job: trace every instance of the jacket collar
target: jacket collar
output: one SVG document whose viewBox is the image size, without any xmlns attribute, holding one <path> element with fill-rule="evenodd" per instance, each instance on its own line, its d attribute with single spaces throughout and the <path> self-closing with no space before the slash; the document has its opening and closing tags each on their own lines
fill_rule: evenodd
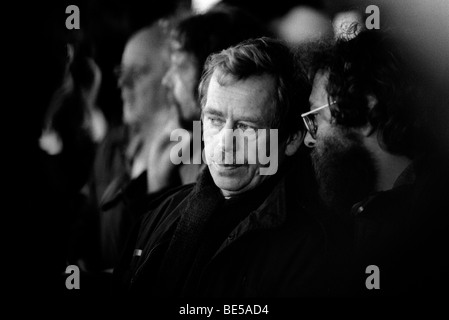
<svg viewBox="0 0 449 320">
<path fill-rule="evenodd" d="M 285 224 L 287 217 L 286 199 L 285 176 L 280 172 L 281 176 L 276 179 L 271 191 L 268 196 L 259 207 L 249 213 L 249 215 L 238 224 L 230 234 L 228 238 L 222 243 L 220 247 L 214 255 L 214 257 L 235 241 L 245 234 L 257 230 L 264 230 L 277 228 Z"/>
<path fill-rule="evenodd" d="M 266 180 L 263 184 L 252 190 L 248 191 L 248 193 L 260 193 L 267 194 L 266 191 L 262 191 L 262 188 L 268 188 L 268 195 L 265 200 L 241 222 L 250 221 L 251 228 L 258 229 L 266 229 L 282 225 L 286 218 L 286 211 L 285 168 L 280 168 L 276 175 Z M 205 190 L 217 197 L 218 193 L 224 199 L 219 189 L 215 184 L 208 168 L 206 168 L 195 186 L 193 192 L 193 197 L 196 194 L 202 194 Z M 245 201 L 245 195 L 242 195 L 242 201 Z M 213 191 L 210 189 L 216 189 Z"/>
<path fill-rule="evenodd" d="M 353 216 L 357 216 L 366 210 L 363 209 L 368 206 L 374 200 L 379 198 L 380 195 L 392 194 L 395 193 L 400 192 L 400 190 L 406 187 L 414 184 L 416 180 L 416 166 L 417 162 L 413 161 L 410 165 L 408 165 L 398 177 L 394 183 L 392 189 L 384 191 L 375 192 L 371 194 L 363 200 L 354 204 L 351 210 Z"/>
</svg>

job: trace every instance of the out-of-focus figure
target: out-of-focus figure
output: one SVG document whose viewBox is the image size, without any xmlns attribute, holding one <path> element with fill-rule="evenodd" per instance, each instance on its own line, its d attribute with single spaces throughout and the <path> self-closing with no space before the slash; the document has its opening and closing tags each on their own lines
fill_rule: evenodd
<svg viewBox="0 0 449 320">
<path fill-rule="evenodd" d="M 96 100 L 101 80 L 101 73 L 90 52 L 87 44 L 81 39 L 74 38 L 66 44 L 67 56 L 63 80 L 60 86 L 54 93 L 44 118 L 42 134 L 39 140 L 40 148 L 48 154 L 52 162 L 58 162 L 62 167 L 63 172 L 56 173 L 67 178 L 67 187 L 79 191 L 87 181 L 93 161 L 96 145 L 101 142 L 107 131 L 107 123 L 101 111 L 96 105 Z"/>
<path fill-rule="evenodd" d="M 168 68 L 169 56 L 168 43 L 166 39 L 168 35 L 161 22 L 137 32 L 128 42 L 123 53 L 121 66 L 117 69 L 118 84 L 121 89 L 121 94 L 123 102 L 123 121 L 128 130 L 129 139 L 126 151 L 131 179 L 137 178 L 140 174 L 148 168 L 148 161 L 149 149 L 156 137 L 162 134 L 168 123 L 175 116 L 168 108 L 165 91 L 161 84 L 163 76 Z M 156 187 L 148 184 L 148 192 L 154 192 L 161 188 L 165 187 L 168 182 L 162 182 Z"/>
<path fill-rule="evenodd" d="M 171 101 L 179 111 L 183 124 L 191 126 L 193 120 L 199 120 L 201 111 L 198 96 L 198 87 L 204 64 L 209 55 L 225 49 L 244 40 L 268 35 L 269 31 L 249 13 L 237 8 L 218 4 L 205 13 L 187 16 L 176 23 L 171 34 L 171 61 L 170 68 L 162 81 L 169 90 Z"/>
<path fill-rule="evenodd" d="M 283 16 L 274 20 L 271 24 L 275 32 L 278 37 L 285 40 L 292 45 L 298 45 L 305 42 L 315 40 L 326 38 L 332 38 L 334 34 L 331 19 L 323 12 L 314 8 L 303 6 L 295 6 Z"/>
<path fill-rule="evenodd" d="M 166 28 L 162 21 L 158 21 L 140 30 L 131 36 L 124 49 L 121 65 L 115 70 L 123 101 L 123 126 L 112 128 L 98 149 L 94 165 L 90 188 L 91 206 L 98 211 L 98 224 L 92 236 L 93 241 L 99 240 L 96 250 L 100 253 L 92 253 L 89 258 L 81 257 L 87 261 L 86 269 L 97 270 L 103 270 L 112 269 L 120 254 L 121 248 L 126 240 L 127 233 L 137 217 L 121 200 L 122 192 L 128 185 L 139 186 L 132 189 L 139 191 L 133 193 L 136 197 L 140 196 L 144 197 L 147 193 L 157 191 L 154 187 L 147 182 L 147 169 L 149 165 L 149 154 L 157 139 L 167 130 L 167 124 L 177 115 L 170 112 L 166 102 L 166 94 L 161 84 L 163 76 L 168 68 L 169 56 Z M 159 178 L 157 189 L 167 186 L 171 183 L 169 178 L 163 181 Z M 157 165 L 154 170 L 158 169 Z"/>
<path fill-rule="evenodd" d="M 48 31 L 50 39 L 42 41 L 42 45 L 46 48 L 44 57 L 37 56 L 35 62 L 40 79 L 33 79 L 31 87 L 37 87 L 45 93 L 45 97 L 37 95 L 31 105 L 39 111 L 32 110 L 27 117 L 34 114 L 33 135 L 34 143 L 31 150 L 26 150 L 30 155 L 28 166 L 24 171 L 27 175 L 26 185 L 21 186 L 29 193 L 30 213 L 22 219 L 31 225 L 31 229 L 22 232 L 32 237 L 33 253 L 29 252 L 26 257 L 31 265 L 41 264 L 43 271 L 39 273 L 48 283 L 48 288 L 64 289 L 64 272 L 66 267 L 74 262 L 73 258 L 78 250 L 78 238 L 83 236 L 80 227 L 86 216 L 89 200 L 84 191 L 94 159 L 96 148 L 106 133 L 107 125 L 102 113 L 95 104 L 101 80 L 101 74 L 94 59 L 94 48 L 84 31 L 68 32 L 57 26 Z"/>
<path fill-rule="evenodd" d="M 308 41 L 334 37 L 331 17 L 326 9 L 327 1 L 315 0 L 279 0 L 275 2 L 263 2 L 256 0 L 222 0 L 222 3 L 237 6 L 253 14 L 258 20 L 262 21 L 274 36 L 285 41 L 291 46 L 295 46 Z"/>
<path fill-rule="evenodd" d="M 344 11 L 336 13 L 335 17 L 334 17 L 332 22 L 334 30 L 335 37 L 338 38 L 347 35 L 347 30 L 350 29 L 351 25 L 358 24 L 362 25 L 365 21 L 362 21 L 362 14 L 356 10 L 347 10 L 349 11 Z"/>
</svg>

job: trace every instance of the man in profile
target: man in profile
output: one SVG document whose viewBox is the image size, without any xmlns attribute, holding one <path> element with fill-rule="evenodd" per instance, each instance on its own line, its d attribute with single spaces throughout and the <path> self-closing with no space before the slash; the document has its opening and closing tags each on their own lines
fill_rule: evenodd
<svg viewBox="0 0 449 320">
<path fill-rule="evenodd" d="M 443 164 L 425 144 L 429 144 L 419 113 L 425 106 L 415 106 L 418 83 L 410 69 L 403 63 L 400 47 L 381 31 L 365 30 L 354 36 L 339 39 L 335 44 L 318 48 L 312 56 L 310 70 L 313 76 L 313 88 L 310 97 L 310 111 L 302 115 L 308 131 L 304 143 L 313 149 L 311 154 L 322 198 L 330 210 L 353 223 L 355 253 L 354 288 L 357 294 L 387 295 L 440 293 L 447 288 L 448 270 L 447 248 L 449 231 L 447 205 L 442 200 L 447 192 L 447 164 Z M 367 280 L 373 269 L 372 265 L 376 270 L 371 280 Z"/>
<path fill-rule="evenodd" d="M 325 233 L 303 197 L 297 194 L 299 181 L 291 174 L 297 163 L 290 160 L 302 143 L 304 131 L 299 120 L 300 106 L 305 106 L 310 89 L 304 78 L 297 77 L 294 56 L 284 44 L 268 38 L 260 38 L 242 43 L 209 57 L 198 89 L 201 102 L 205 151 L 208 166 L 200 175 L 196 184 L 187 185 L 168 196 L 161 204 L 147 214 L 131 239 L 120 264 L 115 271 L 116 284 L 127 293 L 157 297 L 274 297 L 319 296 L 329 294 L 328 279 L 325 271 L 327 248 Z M 259 153 L 254 161 L 250 161 L 252 149 L 248 146 L 252 138 L 269 156 L 271 161 L 277 160 L 278 167 L 269 174 L 262 174 L 269 164 L 261 164 Z M 234 137 L 236 130 L 241 133 L 254 132 L 247 136 L 247 143 Z M 237 159 L 243 155 L 243 162 Z"/>
<path fill-rule="evenodd" d="M 127 42 L 123 52 L 121 64 L 116 70 L 118 83 L 121 93 L 123 104 L 123 125 L 112 128 L 98 149 L 93 169 L 90 196 L 97 212 L 98 219 L 96 228 L 93 237 L 99 241 L 98 246 L 99 253 L 86 261 L 91 264 L 87 269 L 112 270 L 119 258 L 130 229 L 138 215 L 133 213 L 121 202 L 111 205 L 121 194 L 123 189 L 134 186 L 134 190 L 139 189 L 139 194 L 144 195 L 148 192 L 155 192 L 154 187 L 147 183 L 146 172 L 150 150 L 164 123 L 172 117 L 161 82 L 169 63 L 168 59 L 169 49 L 167 38 L 167 32 L 160 20 L 135 32 Z"/>
</svg>

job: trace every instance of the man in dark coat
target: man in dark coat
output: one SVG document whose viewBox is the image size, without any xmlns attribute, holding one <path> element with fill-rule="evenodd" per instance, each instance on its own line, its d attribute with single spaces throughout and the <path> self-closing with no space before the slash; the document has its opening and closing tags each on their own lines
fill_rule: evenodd
<svg viewBox="0 0 449 320">
<path fill-rule="evenodd" d="M 420 85 L 412 69 L 406 66 L 399 42 L 395 42 L 384 32 L 376 30 L 365 30 L 341 39 L 328 48 L 321 47 L 311 60 L 311 70 L 314 77 L 312 92 L 310 98 L 310 111 L 302 115 L 308 130 L 304 143 L 313 149 L 311 154 L 323 199 L 332 210 L 352 220 L 354 240 L 354 268 L 352 276 L 355 295 L 383 296 L 445 294 L 449 283 L 448 268 L 449 221 L 447 199 L 449 192 L 447 163 L 430 148 L 432 141 L 423 129 L 425 125 L 419 121 L 425 118 L 422 113 L 428 106 L 416 105 Z"/>
<path fill-rule="evenodd" d="M 118 71 L 118 83 L 122 92 L 124 126 L 113 128 L 98 149 L 93 172 L 90 195 L 98 217 L 94 230 L 94 243 L 98 243 L 98 254 L 91 254 L 92 258 L 86 259 L 92 266 L 87 269 L 111 270 L 118 261 L 126 243 L 126 239 L 135 222 L 140 216 L 147 202 L 174 187 L 195 182 L 203 165 L 185 164 L 178 165 L 170 161 L 170 151 L 174 143 L 170 139 L 170 135 L 173 130 L 182 127 L 192 133 L 192 124 L 194 120 L 199 121 L 201 111 L 197 95 L 197 89 L 204 63 L 208 55 L 250 38 L 259 37 L 266 34 L 265 29 L 248 14 L 235 8 L 219 6 L 204 13 L 188 15 L 179 20 L 168 30 L 165 24 L 160 21 L 137 31 L 129 40 L 123 52 L 122 63 Z M 194 148 L 190 156 L 201 155 L 201 148 Z"/>
<path fill-rule="evenodd" d="M 298 169 L 302 164 L 297 161 L 304 158 L 296 153 L 302 143 L 303 130 L 297 116 L 307 103 L 309 88 L 305 80 L 297 75 L 293 56 L 285 44 L 266 38 L 247 41 L 208 58 L 199 89 L 202 110 L 203 132 L 207 166 L 194 185 L 187 185 L 172 193 L 144 217 L 139 228 L 134 232 L 120 264 L 115 270 L 116 286 L 129 293 L 158 297 L 283 297 L 328 295 L 334 284 L 327 271 L 331 262 L 328 258 L 329 245 L 326 233 L 307 200 L 307 193 L 299 190 Z"/>
</svg>

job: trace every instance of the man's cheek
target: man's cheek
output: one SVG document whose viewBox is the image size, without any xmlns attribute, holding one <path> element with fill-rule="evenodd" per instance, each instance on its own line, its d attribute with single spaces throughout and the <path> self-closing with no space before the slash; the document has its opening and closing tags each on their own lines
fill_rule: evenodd
<svg viewBox="0 0 449 320">
<path fill-rule="evenodd" d="M 207 148 L 207 145 L 211 144 L 214 139 L 215 133 L 213 129 L 211 129 L 209 125 L 205 123 L 204 124 L 204 119 L 203 122 L 203 136 L 204 142 Z"/>
</svg>

